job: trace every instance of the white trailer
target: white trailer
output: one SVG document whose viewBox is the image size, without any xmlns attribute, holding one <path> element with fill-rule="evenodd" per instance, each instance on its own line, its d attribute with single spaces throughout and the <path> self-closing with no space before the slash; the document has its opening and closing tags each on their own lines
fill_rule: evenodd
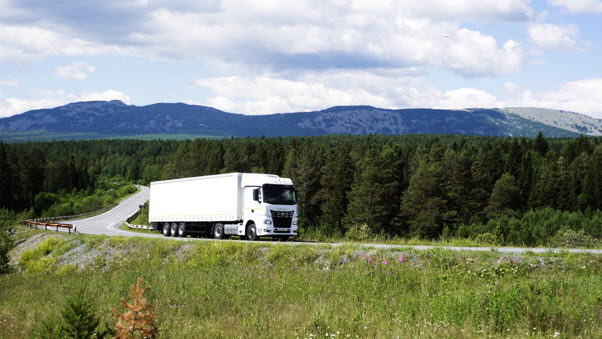
<svg viewBox="0 0 602 339">
<path fill-rule="evenodd" d="M 298 234 L 297 219 L 296 193 L 291 179 L 268 174 L 236 173 L 196 177 L 152 182 L 150 188 L 149 221 L 155 230 L 163 231 L 164 236 L 183 237 L 189 234 L 206 234 L 218 239 L 234 235 L 251 240 L 264 236 L 277 237 L 285 239 Z"/>
</svg>

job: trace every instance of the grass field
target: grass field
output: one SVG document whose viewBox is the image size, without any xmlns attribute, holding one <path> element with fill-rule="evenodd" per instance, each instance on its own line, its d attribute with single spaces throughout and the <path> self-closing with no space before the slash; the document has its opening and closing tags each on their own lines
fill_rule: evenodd
<svg viewBox="0 0 602 339">
<path fill-rule="evenodd" d="M 232 241 L 183 243 L 166 239 L 125 238 L 81 235 L 73 236 L 52 234 L 19 228 L 18 238 L 37 237 L 37 244 L 19 253 L 15 273 L 0 276 L 0 338 L 25 337 L 35 332 L 44 316 L 59 313 L 67 296 L 84 286 L 102 319 L 114 323 L 110 312 L 129 291 L 128 287 L 140 276 L 151 288 L 147 299 L 156 306 L 162 338 L 219 337 L 342 337 L 577 337 L 602 337 L 602 255 L 558 254 L 507 256 L 492 251 L 481 253 L 437 250 L 418 252 L 409 249 L 393 250 L 365 250 L 351 245 L 346 247 L 269 245 L 261 242 L 251 244 Z"/>
</svg>

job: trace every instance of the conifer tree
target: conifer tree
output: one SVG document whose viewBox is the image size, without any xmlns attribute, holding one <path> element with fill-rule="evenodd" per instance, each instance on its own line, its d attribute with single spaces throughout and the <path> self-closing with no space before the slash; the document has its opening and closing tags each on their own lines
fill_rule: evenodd
<svg viewBox="0 0 602 339">
<path fill-rule="evenodd" d="M 326 232 L 330 233 L 337 232 L 344 232 L 342 221 L 347 209 L 348 201 L 348 193 L 351 188 L 353 180 L 353 164 L 350 157 L 351 146 L 348 142 L 344 142 L 336 149 L 329 148 L 326 152 L 325 160 L 321 170 L 321 173 L 319 198 L 322 216 L 321 223 L 325 228 Z"/>
<path fill-rule="evenodd" d="M 128 303 L 123 297 L 120 302 L 120 306 L 125 309 L 125 313 L 120 313 L 117 308 L 113 308 L 112 312 L 117 320 L 114 337 L 122 339 L 131 338 L 156 338 L 160 330 L 155 323 L 156 314 L 154 312 L 154 306 L 149 303 L 143 295 L 151 289 L 148 287 L 142 288 L 142 279 L 138 277 L 136 285 L 130 285 L 130 295 L 134 303 Z"/>
<path fill-rule="evenodd" d="M 535 151 L 541 155 L 543 158 L 549 150 L 549 146 L 541 131 L 540 130 L 535 140 L 535 144 L 534 147 Z"/>
<path fill-rule="evenodd" d="M 488 206 L 486 208 L 486 213 L 489 218 L 496 218 L 504 216 L 510 217 L 515 216 L 520 205 L 520 193 L 514 177 L 508 173 L 504 173 L 500 179 L 495 184 L 492 193 L 490 197 Z"/>
<path fill-rule="evenodd" d="M 401 202 L 399 223 L 408 225 L 410 234 L 417 235 L 421 237 L 434 238 L 438 237 L 442 230 L 445 210 L 445 205 L 447 202 L 444 197 L 443 185 L 444 183 L 442 163 L 432 162 L 422 159 L 411 179 L 408 189 L 404 192 L 403 197 Z"/>
</svg>

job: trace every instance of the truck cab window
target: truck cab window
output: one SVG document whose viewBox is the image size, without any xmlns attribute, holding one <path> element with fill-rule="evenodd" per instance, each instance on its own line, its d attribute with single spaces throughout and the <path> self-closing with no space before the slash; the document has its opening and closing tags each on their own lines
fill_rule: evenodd
<svg viewBox="0 0 602 339">
<path fill-rule="evenodd" d="M 296 193 L 294 187 L 290 186 L 282 185 L 275 185 L 269 184 L 263 186 L 263 191 L 264 197 L 263 201 L 270 204 L 281 205 L 296 205 Z"/>
</svg>

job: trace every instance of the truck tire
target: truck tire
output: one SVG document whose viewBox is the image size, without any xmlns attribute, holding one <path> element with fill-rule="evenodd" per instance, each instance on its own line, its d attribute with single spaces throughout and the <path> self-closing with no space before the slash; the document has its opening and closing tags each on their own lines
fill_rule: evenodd
<svg viewBox="0 0 602 339">
<path fill-rule="evenodd" d="M 256 227 L 254 223 L 251 223 L 247 226 L 246 233 L 247 240 L 253 241 L 257 240 L 257 238 Z"/>
<path fill-rule="evenodd" d="M 186 230 L 186 226 L 185 223 L 182 222 L 178 224 L 178 236 L 181 237 L 185 237 Z"/>
<path fill-rule="evenodd" d="M 214 225 L 213 230 L 213 235 L 214 239 L 222 239 L 224 236 L 224 228 L 223 224 L 219 223 L 218 223 Z"/>
<path fill-rule="evenodd" d="M 164 223 L 163 226 L 163 234 L 165 237 L 169 237 L 171 235 L 170 224 L 168 223 Z"/>
<path fill-rule="evenodd" d="M 177 237 L 178 227 L 177 222 L 176 224 L 175 222 L 171 224 L 171 228 L 170 232 L 172 237 Z"/>
</svg>

